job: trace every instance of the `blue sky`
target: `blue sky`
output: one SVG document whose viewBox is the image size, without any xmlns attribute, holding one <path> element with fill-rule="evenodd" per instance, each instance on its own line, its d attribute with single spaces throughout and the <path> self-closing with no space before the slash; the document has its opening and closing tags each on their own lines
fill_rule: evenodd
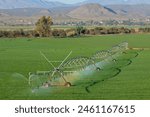
<svg viewBox="0 0 150 117">
<path fill-rule="evenodd" d="M 150 5 L 150 0 L 110 0 L 111 4 L 112 2 L 116 3 L 122 1 L 122 2 L 125 1 L 130 3 L 130 2 L 135 4 L 136 3 L 149 3 Z M 86 1 L 84 0 L 46 0 L 49 1 L 56 1 L 64 3 L 70 4 Z M 110 2 L 107 0 L 106 3 Z M 106 1 L 104 0 L 103 0 L 104 2 Z M 91 0 L 91 1 L 92 1 L 93 0 Z"/>
<path fill-rule="evenodd" d="M 76 3 L 81 2 L 86 0 L 46 0 L 49 1 L 56 1 L 64 3 L 73 4 L 71 3 Z"/>
</svg>

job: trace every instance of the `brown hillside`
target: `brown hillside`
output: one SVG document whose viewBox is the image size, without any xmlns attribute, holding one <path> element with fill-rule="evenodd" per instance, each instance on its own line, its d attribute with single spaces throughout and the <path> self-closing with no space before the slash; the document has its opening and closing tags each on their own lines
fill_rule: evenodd
<svg viewBox="0 0 150 117">
<path fill-rule="evenodd" d="M 93 4 L 88 4 L 80 6 L 73 10 L 68 13 L 67 15 L 73 18 L 80 19 L 88 19 L 86 20 L 91 19 L 95 19 L 93 20 L 98 19 L 104 19 L 109 18 L 113 16 L 117 15 L 113 10 L 106 8 L 98 4 L 97 4 L 91 3 Z"/>
</svg>

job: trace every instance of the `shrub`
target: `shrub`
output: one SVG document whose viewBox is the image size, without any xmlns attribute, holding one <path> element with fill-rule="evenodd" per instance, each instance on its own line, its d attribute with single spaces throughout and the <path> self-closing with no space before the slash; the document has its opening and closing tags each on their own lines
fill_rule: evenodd
<svg viewBox="0 0 150 117">
<path fill-rule="evenodd" d="M 69 37 L 73 37 L 77 35 L 77 34 L 75 29 L 70 29 L 66 30 L 66 36 Z"/>
<path fill-rule="evenodd" d="M 65 31 L 60 29 L 61 30 L 55 29 L 52 31 L 52 36 L 57 37 L 63 38 L 66 37 L 66 32 Z"/>
</svg>

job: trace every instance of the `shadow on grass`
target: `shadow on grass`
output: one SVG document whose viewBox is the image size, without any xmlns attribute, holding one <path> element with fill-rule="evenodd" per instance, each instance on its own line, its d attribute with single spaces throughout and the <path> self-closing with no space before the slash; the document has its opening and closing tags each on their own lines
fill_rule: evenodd
<svg viewBox="0 0 150 117">
<path fill-rule="evenodd" d="M 0 49 L 0 52 L 4 52 L 8 49 Z"/>
</svg>

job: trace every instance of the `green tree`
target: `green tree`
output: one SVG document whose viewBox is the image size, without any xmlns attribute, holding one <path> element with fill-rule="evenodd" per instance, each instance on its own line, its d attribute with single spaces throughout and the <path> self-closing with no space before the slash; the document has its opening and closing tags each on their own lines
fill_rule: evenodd
<svg viewBox="0 0 150 117">
<path fill-rule="evenodd" d="M 51 25 L 53 24 L 52 19 L 50 16 L 46 17 L 47 16 L 43 16 L 36 22 L 35 27 L 36 25 L 35 32 L 36 30 L 38 34 L 42 37 L 43 36 L 47 36 L 45 37 L 50 36 L 51 32 Z"/>
<path fill-rule="evenodd" d="M 77 32 L 78 37 L 79 36 L 86 30 L 81 26 L 77 26 L 76 30 Z"/>
</svg>

